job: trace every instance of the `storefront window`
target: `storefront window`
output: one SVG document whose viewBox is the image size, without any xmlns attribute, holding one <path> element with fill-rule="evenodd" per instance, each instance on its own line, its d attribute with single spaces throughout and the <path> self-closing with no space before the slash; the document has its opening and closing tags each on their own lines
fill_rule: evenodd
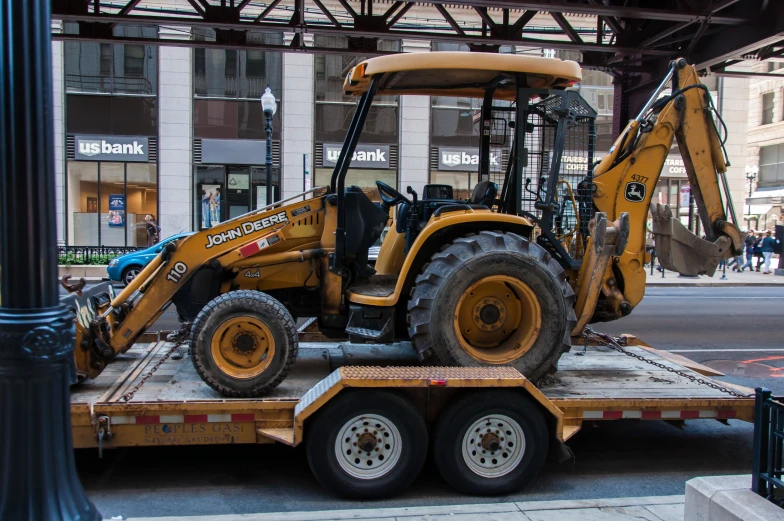
<svg viewBox="0 0 784 521">
<path fill-rule="evenodd" d="M 377 190 L 376 181 L 380 181 L 394 187 L 397 183 L 395 170 L 368 169 L 369 170 L 351 168 L 348 172 L 346 179 L 346 186 L 359 186 L 363 191 L 371 200 L 380 202 L 380 198 Z M 333 169 L 331 168 L 316 168 L 315 173 L 315 186 L 325 186 L 329 185 Z"/>
<path fill-rule="evenodd" d="M 100 230 L 100 240 L 99 244 L 107 246 L 125 246 L 126 241 L 127 217 L 124 163 L 101 162 L 99 166 L 99 208 Z"/>
<path fill-rule="evenodd" d="M 195 172 L 194 229 L 205 229 L 210 228 L 221 222 L 267 206 L 266 189 L 266 166 L 227 165 L 196 165 Z M 280 200 L 280 167 L 274 167 L 272 171 L 273 196 L 276 200 Z"/>
<path fill-rule="evenodd" d="M 157 184 L 157 165 L 148 163 L 126 163 L 126 201 L 128 246 L 145 246 L 147 242 L 147 231 L 144 217 L 148 214 L 152 215 L 158 223 L 159 221 L 157 211 L 158 189 Z"/>
<path fill-rule="evenodd" d="M 467 172 L 447 172 L 435 171 L 431 173 L 430 183 L 435 184 L 440 184 L 449 185 L 453 187 L 454 198 L 460 200 L 465 200 L 469 199 L 478 180 L 478 174 Z"/>
<path fill-rule="evenodd" d="M 78 162 L 70 161 L 67 165 L 67 191 L 68 223 L 68 235 L 70 244 L 82 246 L 98 245 L 99 221 L 98 176 L 98 162 Z"/>
<path fill-rule="evenodd" d="M 69 161 L 67 165 L 68 244 L 79 246 L 127 246 L 142 247 L 148 245 L 144 218 L 147 213 L 157 217 L 157 165 L 147 163 L 98 162 Z"/>
</svg>

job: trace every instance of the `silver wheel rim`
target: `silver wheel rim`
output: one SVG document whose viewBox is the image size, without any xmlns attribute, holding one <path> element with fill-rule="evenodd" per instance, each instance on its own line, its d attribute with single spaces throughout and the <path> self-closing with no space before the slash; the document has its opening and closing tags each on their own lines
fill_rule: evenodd
<svg viewBox="0 0 784 521">
<path fill-rule="evenodd" d="M 126 272 L 126 273 L 124 282 L 127 284 L 134 280 L 141 270 L 137 269 L 131 269 Z"/>
<path fill-rule="evenodd" d="M 335 442 L 335 452 L 337 460 L 340 466 L 346 473 L 355 478 L 364 480 L 377 479 L 389 473 L 398 463 L 402 448 L 402 441 L 399 431 L 393 422 L 383 416 L 375 414 L 368 414 L 355 417 L 344 424 Z"/>
<path fill-rule="evenodd" d="M 526 448 L 525 437 L 522 429 L 518 422 L 507 416 L 499 414 L 485 415 L 473 423 L 464 434 L 462 445 L 462 452 L 464 460 L 471 471 L 480 476 L 488 478 L 497 478 L 512 472 L 521 462 Z"/>
</svg>

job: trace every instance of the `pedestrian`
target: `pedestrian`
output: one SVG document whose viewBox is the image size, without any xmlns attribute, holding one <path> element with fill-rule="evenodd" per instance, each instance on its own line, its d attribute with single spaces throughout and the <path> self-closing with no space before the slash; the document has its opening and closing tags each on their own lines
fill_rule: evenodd
<svg viewBox="0 0 784 521">
<path fill-rule="evenodd" d="M 747 236 L 744 240 L 745 250 L 745 254 L 746 262 L 740 267 L 739 271 L 743 272 L 747 266 L 751 272 L 753 271 L 752 262 L 754 251 L 754 245 L 756 241 L 755 237 L 755 233 L 753 229 L 749 229 L 747 232 Z"/>
<path fill-rule="evenodd" d="M 760 273 L 760 268 L 764 260 L 761 247 L 762 245 L 763 236 L 762 232 L 758 232 L 755 241 L 753 248 L 753 254 L 756 258 L 756 271 Z"/>
<path fill-rule="evenodd" d="M 160 228 L 155 221 L 155 217 L 151 214 L 147 214 L 145 217 L 146 228 L 147 234 L 147 246 L 153 246 L 159 242 L 160 234 Z"/>
<path fill-rule="evenodd" d="M 779 241 L 772 237 L 772 232 L 768 230 L 765 235 L 766 235 L 762 242 L 761 249 L 764 259 L 764 269 L 763 274 L 767 274 L 771 273 L 770 269 L 771 259 L 776 245 Z"/>
</svg>

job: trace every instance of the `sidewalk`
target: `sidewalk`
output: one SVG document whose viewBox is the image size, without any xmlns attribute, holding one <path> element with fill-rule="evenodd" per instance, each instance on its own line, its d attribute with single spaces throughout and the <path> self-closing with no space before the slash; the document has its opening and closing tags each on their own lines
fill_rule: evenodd
<svg viewBox="0 0 784 521">
<path fill-rule="evenodd" d="M 132 521 L 336 521 L 353 520 L 376 521 L 596 521 L 684 521 L 684 495 L 585 500 L 573 500 L 491 503 L 487 504 L 392 508 L 299 512 L 280 512 L 276 513 L 142 518 L 127 518 Z"/>
<path fill-rule="evenodd" d="M 663 279 L 662 273 L 654 269 L 654 274 L 651 275 L 649 265 L 646 269 L 646 286 L 650 287 L 667 286 L 784 286 L 784 276 L 778 276 L 772 273 L 766 275 L 761 272 L 749 272 L 748 270 L 741 273 L 727 269 L 726 274 L 727 280 L 721 280 L 722 275 L 722 271 L 717 270 L 713 277 L 701 276 L 697 278 L 681 277 L 675 272 L 665 271 Z"/>
</svg>

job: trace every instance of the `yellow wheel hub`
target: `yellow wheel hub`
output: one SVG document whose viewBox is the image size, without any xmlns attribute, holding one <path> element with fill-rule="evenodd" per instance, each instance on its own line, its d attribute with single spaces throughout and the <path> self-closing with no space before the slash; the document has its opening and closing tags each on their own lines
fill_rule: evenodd
<svg viewBox="0 0 784 521">
<path fill-rule="evenodd" d="M 535 294 L 528 285 L 513 277 L 500 275 L 483 278 L 470 286 L 460 298 L 455 314 L 454 325 L 457 336 L 462 348 L 471 356 L 480 362 L 492 364 L 504 364 L 516 360 L 530 348 L 537 339 L 541 326 L 541 308 Z"/>
<path fill-rule="evenodd" d="M 274 358 L 275 344 L 271 331 L 264 322 L 254 317 L 242 316 L 228 319 L 219 325 L 211 341 L 211 354 L 216 364 L 221 371 L 234 378 L 243 379 L 254 378 L 268 368 Z"/>
</svg>

